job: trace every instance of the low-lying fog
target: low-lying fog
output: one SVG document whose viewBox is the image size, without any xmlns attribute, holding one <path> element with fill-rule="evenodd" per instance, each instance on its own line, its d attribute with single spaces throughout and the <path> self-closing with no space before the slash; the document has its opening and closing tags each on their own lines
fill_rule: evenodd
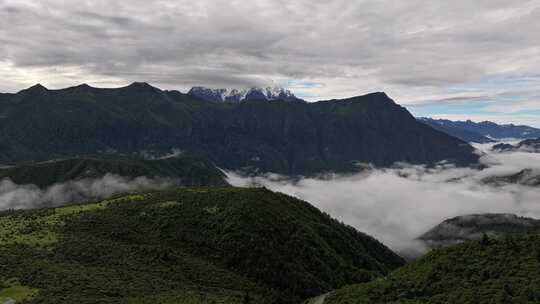
<svg viewBox="0 0 540 304">
<path fill-rule="evenodd" d="M 0 210 L 11 209 L 26 209 L 44 207 L 59 206 L 68 203 L 79 202 L 87 200 L 106 198 L 118 193 L 123 193 L 135 191 L 152 190 L 156 190 L 163 189 L 178 184 L 178 181 L 165 178 L 148 178 L 144 177 L 128 178 L 111 174 L 107 174 L 100 178 L 85 179 L 56 184 L 41 190 L 37 185 L 18 185 L 7 179 L 0 180 Z"/>
<path fill-rule="evenodd" d="M 264 186 L 270 189 L 292 195 L 307 201 L 341 221 L 373 236 L 403 255 L 414 256 L 422 253 L 426 250 L 416 238 L 445 219 L 460 215 L 479 213 L 514 213 L 519 215 L 540 218 L 540 187 L 532 187 L 512 184 L 498 187 L 480 182 L 484 177 L 514 174 L 525 168 L 540 170 L 540 154 L 520 152 L 497 154 L 489 152 L 491 145 L 476 145 L 477 149 L 486 153 L 480 161 L 489 167 L 483 170 L 453 167 L 446 165 L 431 170 L 425 167 L 402 164 L 392 169 L 374 169 L 355 175 L 334 175 L 323 179 L 313 178 L 297 179 L 293 181 L 273 174 L 252 178 L 247 178 L 228 171 L 228 181 L 235 186 Z"/>
</svg>

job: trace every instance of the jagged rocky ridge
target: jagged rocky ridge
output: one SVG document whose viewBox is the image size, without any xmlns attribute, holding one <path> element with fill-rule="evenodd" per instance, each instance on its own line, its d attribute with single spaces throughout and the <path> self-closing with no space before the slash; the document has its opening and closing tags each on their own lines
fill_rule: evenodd
<svg viewBox="0 0 540 304">
<path fill-rule="evenodd" d="M 513 152 L 517 151 L 535 153 L 540 153 L 540 138 L 536 138 L 538 139 L 530 139 L 524 140 L 515 145 L 512 145 L 507 143 L 503 143 L 495 145 L 492 148 L 493 151 L 498 152 Z"/>
<path fill-rule="evenodd" d="M 289 90 L 277 87 L 272 87 L 260 88 L 256 87 L 247 89 L 216 89 L 204 87 L 193 87 L 188 93 L 188 95 L 204 100 L 212 102 L 231 102 L 254 101 L 271 101 L 276 100 L 289 101 L 304 102 L 303 100 L 298 98 Z"/>
</svg>

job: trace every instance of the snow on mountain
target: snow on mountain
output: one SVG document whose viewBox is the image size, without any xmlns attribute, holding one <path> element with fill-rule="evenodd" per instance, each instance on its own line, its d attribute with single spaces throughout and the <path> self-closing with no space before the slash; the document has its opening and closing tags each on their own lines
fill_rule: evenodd
<svg viewBox="0 0 540 304">
<path fill-rule="evenodd" d="M 289 90 L 279 87 L 275 87 L 240 89 L 218 89 L 203 87 L 193 87 L 188 93 L 189 95 L 212 102 L 239 102 L 247 100 L 262 100 L 271 101 L 275 100 L 294 101 L 303 101 L 298 98 Z"/>
</svg>

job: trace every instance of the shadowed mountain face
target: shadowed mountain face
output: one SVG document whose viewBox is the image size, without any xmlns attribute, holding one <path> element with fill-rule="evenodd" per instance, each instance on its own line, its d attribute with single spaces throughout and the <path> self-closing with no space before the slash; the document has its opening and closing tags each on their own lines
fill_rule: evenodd
<svg viewBox="0 0 540 304">
<path fill-rule="evenodd" d="M 468 142 L 485 143 L 494 142 L 493 138 L 499 139 L 510 138 L 524 139 L 540 137 L 540 129 L 535 128 L 528 126 L 508 124 L 501 125 L 487 121 L 477 123 L 470 121 L 453 121 L 442 119 L 420 118 L 418 120 L 436 129 L 461 139 Z"/>
<path fill-rule="evenodd" d="M 150 178 L 158 177 L 174 179 L 181 186 L 226 186 L 225 175 L 208 161 L 193 157 L 182 156 L 156 160 L 148 160 L 124 158 L 108 158 L 86 157 L 26 164 L 0 169 L 0 179 L 8 178 L 17 184 L 33 184 L 43 188 L 58 183 L 89 178 L 99 178 L 108 173 L 131 178 L 144 176 Z"/>
<path fill-rule="evenodd" d="M 511 214 L 477 214 L 461 216 L 446 220 L 421 236 L 419 239 L 423 241 L 430 247 L 445 247 L 454 244 L 470 240 L 481 240 L 484 234 L 492 238 L 515 235 L 525 235 L 529 233 L 538 233 L 540 230 L 540 220 L 529 218 L 521 217 Z"/>
<path fill-rule="evenodd" d="M 61 90 L 49 90 L 39 85 L 4 98 L 0 105 L 0 162 L 7 164 L 21 161 L 44 160 L 61 157 L 102 153 L 138 153 L 146 150 L 164 152 L 177 148 L 209 159 L 224 169 L 274 172 L 286 174 L 314 174 L 326 171 L 355 171 L 359 163 L 371 163 L 377 166 L 388 166 L 398 161 L 419 164 L 430 164 L 445 160 L 461 165 L 476 163 L 479 158 L 468 144 L 417 122 L 406 109 L 396 104 L 382 92 L 348 99 L 309 103 L 274 101 L 227 103 L 211 103 L 174 91 L 163 91 L 144 83 L 135 83 L 126 87 L 115 89 L 99 89 L 84 85 Z"/>
</svg>

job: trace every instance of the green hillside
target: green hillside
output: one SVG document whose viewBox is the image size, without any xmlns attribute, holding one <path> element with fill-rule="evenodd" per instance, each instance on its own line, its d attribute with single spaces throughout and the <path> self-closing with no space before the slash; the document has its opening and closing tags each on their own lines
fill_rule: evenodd
<svg viewBox="0 0 540 304">
<path fill-rule="evenodd" d="M 303 201 L 263 189 L 216 188 L 186 188 L 138 195 L 120 196 L 99 202 L 60 208 L 25 211 L 6 211 L 0 214 L 0 298 L 24 297 L 27 303 L 298 303 L 305 299 L 348 284 L 364 282 L 385 274 L 403 264 L 403 260 L 374 239 L 340 223 Z"/>
<path fill-rule="evenodd" d="M 476 304 L 513 303 L 540 303 L 540 236 L 530 236 L 517 239 L 508 238 L 504 240 L 474 241 L 439 250 L 433 251 L 417 261 L 401 268 L 388 276 L 369 283 L 347 287 L 331 293 L 325 300 L 323 304 L 400 303 L 472 303 Z"/>
<path fill-rule="evenodd" d="M 188 156 L 183 156 L 154 160 L 108 156 L 110 157 L 84 157 L 25 164 L 13 167 L 0 169 L 0 179 L 7 178 L 18 184 L 34 184 L 44 188 L 53 184 L 86 178 L 98 178 L 108 173 L 132 178 L 141 176 L 152 177 L 164 177 L 177 179 L 180 184 L 186 186 L 226 186 L 225 175 L 210 162 L 200 158 Z"/>
</svg>

